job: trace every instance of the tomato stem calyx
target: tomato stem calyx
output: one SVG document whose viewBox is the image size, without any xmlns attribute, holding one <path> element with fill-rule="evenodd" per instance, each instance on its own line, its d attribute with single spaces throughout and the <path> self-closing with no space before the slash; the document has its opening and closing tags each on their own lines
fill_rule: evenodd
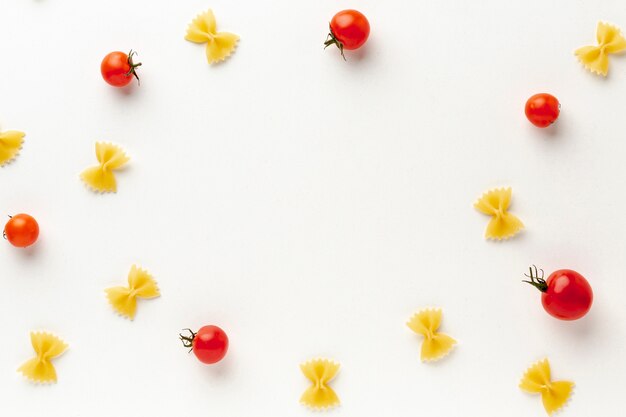
<svg viewBox="0 0 626 417">
<path fill-rule="evenodd" d="M 523 280 L 523 281 L 533 286 L 542 292 L 547 292 L 548 286 L 544 278 L 544 273 L 543 269 L 539 269 L 534 265 L 529 268 L 530 274 L 523 274 L 531 280 Z M 541 276 L 539 276 L 539 271 L 541 271 Z"/>
<path fill-rule="evenodd" d="M 191 334 L 189 336 L 181 334 L 180 332 L 179 337 L 185 348 L 189 348 L 189 352 L 191 352 L 193 348 L 193 342 L 195 338 L 197 333 L 193 332 L 190 328 L 186 328 L 182 331 L 187 331 Z"/>
<path fill-rule="evenodd" d="M 339 49 L 344 61 L 346 61 L 346 58 L 344 54 L 344 45 L 339 41 L 337 39 L 333 32 L 331 27 L 329 23 L 329 34 L 328 34 L 325 42 L 324 43 L 324 49 L 331 45 L 336 45 Z"/>
<path fill-rule="evenodd" d="M 127 62 L 130 67 L 129 71 L 124 75 L 128 76 L 133 75 L 137 80 L 138 81 L 138 85 L 140 85 L 140 80 L 137 73 L 135 69 L 136 68 L 142 65 L 142 63 L 136 63 L 136 65 L 133 61 L 133 56 L 138 54 L 134 51 L 131 49 L 128 54 L 128 57 Z"/>
</svg>

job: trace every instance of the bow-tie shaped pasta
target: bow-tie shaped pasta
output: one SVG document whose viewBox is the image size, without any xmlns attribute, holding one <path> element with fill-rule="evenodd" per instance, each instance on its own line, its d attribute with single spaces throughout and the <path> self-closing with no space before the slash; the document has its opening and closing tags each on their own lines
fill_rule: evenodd
<svg viewBox="0 0 626 417">
<path fill-rule="evenodd" d="M 608 54 L 614 54 L 626 50 L 626 40 L 618 28 L 605 23 L 599 22 L 597 28 L 597 46 L 587 46 L 577 49 L 575 53 L 579 60 L 589 71 L 605 76 L 608 74 L 609 62 Z"/>
<path fill-rule="evenodd" d="M 137 297 L 144 298 L 154 298 L 159 296 L 160 292 L 155 281 L 150 274 L 146 271 L 133 265 L 128 276 L 128 287 L 121 286 L 109 288 L 105 290 L 109 302 L 118 313 L 133 320 L 136 312 Z"/>
<path fill-rule="evenodd" d="M 440 326 L 442 315 L 441 309 L 425 309 L 413 315 L 407 323 L 407 326 L 416 333 L 425 336 L 421 348 L 421 361 L 435 361 L 441 359 L 449 353 L 457 342 L 451 337 L 445 334 L 436 332 Z"/>
<path fill-rule="evenodd" d="M 50 360 L 59 356 L 68 348 L 67 344 L 57 337 L 51 334 L 43 332 L 31 332 L 31 343 L 33 348 L 36 353 L 36 357 L 26 362 L 17 370 L 29 379 L 35 382 L 39 382 L 43 383 L 50 382 L 57 382 L 57 376 L 56 371 Z"/>
<path fill-rule="evenodd" d="M 119 169 L 129 161 L 129 159 L 121 148 L 115 145 L 109 143 L 97 142 L 95 146 L 97 159 L 100 165 L 89 168 L 82 172 L 81 179 L 90 187 L 94 190 L 100 192 L 117 192 L 116 180 L 113 171 Z"/>
<path fill-rule="evenodd" d="M 300 365 L 302 373 L 310 380 L 312 385 L 301 395 L 300 402 L 305 405 L 317 409 L 324 409 L 336 406 L 340 403 L 338 396 L 327 384 L 335 377 L 338 372 L 340 365 L 329 360 L 325 359 L 314 359 Z"/>
<path fill-rule="evenodd" d="M 569 381 L 551 381 L 551 374 L 550 365 L 547 358 L 532 365 L 525 373 L 519 386 L 523 390 L 529 393 L 537 394 L 541 394 L 542 401 L 545 409 L 549 415 L 563 407 L 570 397 L 573 389 L 574 383 Z"/>
<path fill-rule="evenodd" d="M 14 131 L 10 130 L 12 131 L 0 132 L 0 166 L 1 166 L 15 158 L 19 152 L 23 143 L 23 138 L 25 135 L 25 133 L 18 131 Z"/>
<path fill-rule="evenodd" d="M 515 216 L 507 212 L 509 207 L 512 193 L 511 188 L 502 188 L 500 189 L 495 189 L 483 194 L 475 204 L 474 207 L 481 212 L 492 217 L 486 229 L 485 236 L 488 239 L 502 240 L 512 237 L 524 228 L 523 223 Z"/>
<path fill-rule="evenodd" d="M 215 17 L 211 9 L 197 16 L 191 23 L 188 28 L 185 39 L 191 42 L 198 43 L 207 43 L 206 48 L 206 55 L 209 64 L 217 63 L 224 60 L 231 55 L 237 44 L 240 36 L 227 32 L 217 32 L 217 27 Z"/>
</svg>

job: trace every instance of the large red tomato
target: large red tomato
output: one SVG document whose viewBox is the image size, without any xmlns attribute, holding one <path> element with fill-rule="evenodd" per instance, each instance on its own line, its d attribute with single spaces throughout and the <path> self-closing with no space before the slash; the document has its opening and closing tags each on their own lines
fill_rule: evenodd
<svg viewBox="0 0 626 417">
<path fill-rule="evenodd" d="M 332 19 L 330 23 L 330 32 L 324 44 L 326 48 L 334 43 L 340 50 L 345 59 L 343 52 L 344 50 L 353 50 L 359 48 L 365 43 L 369 36 L 370 30 L 370 26 L 366 17 L 361 13 L 355 10 L 344 10 L 337 13 Z"/>
<path fill-rule="evenodd" d="M 4 230 L 4 236 L 13 246 L 20 247 L 27 247 L 35 243 L 39 235 L 39 226 L 36 220 L 31 216 L 27 214 L 18 214 L 11 217 L 9 221 L 6 224 Z"/>
<path fill-rule="evenodd" d="M 139 78 L 135 69 L 143 64 L 139 63 L 133 63 L 133 56 L 137 53 L 131 50 L 128 54 L 119 51 L 111 52 L 105 56 L 101 64 L 101 73 L 104 80 L 109 84 L 116 87 L 122 87 L 128 85 L 134 77 L 139 81 Z"/>
<path fill-rule="evenodd" d="M 560 113 L 560 104 L 556 97 L 546 93 L 541 93 L 534 95 L 527 100 L 525 108 L 525 113 L 529 121 L 537 127 L 544 128 L 549 126 L 556 121 Z"/>
<path fill-rule="evenodd" d="M 558 270 L 549 275 L 547 280 L 543 280 L 543 269 L 540 278 L 536 267 L 531 267 L 529 277 L 531 281 L 524 281 L 534 286 L 542 292 L 542 303 L 545 310 L 552 316 L 562 320 L 575 320 L 580 318 L 587 314 L 591 307 L 593 300 L 593 292 L 589 283 L 582 275 L 575 271 L 567 269 Z"/>
<path fill-rule="evenodd" d="M 180 339 L 182 340 L 185 347 L 191 348 L 198 360 L 206 364 L 213 364 L 223 359 L 227 352 L 229 343 L 228 337 L 224 331 L 217 326 L 211 325 L 200 328 L 197 333 L 187 329 L 190 333 L 190 336 L 180 335 Z"/>
</svg>

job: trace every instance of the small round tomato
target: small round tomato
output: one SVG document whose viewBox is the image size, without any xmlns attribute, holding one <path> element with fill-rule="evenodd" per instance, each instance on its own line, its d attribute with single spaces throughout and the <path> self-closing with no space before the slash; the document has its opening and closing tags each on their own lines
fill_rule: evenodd
<svg viewBox="0 0 626 417">
<path fill-rule="evenodd" d="M 109 84 L 116 87 L 122 87 L 128 85 L 131 81 L 134 76 L 139 82 L 139 78 L 135 69 L 143 64 L 133 62 L 133 56 L 137 53 L 132 50 L 127 54 L 119 51 L 108 53 L 101 62 L 101 73 L 104 80 Z"/>
<path fill-rule="evenodd" d="M 543 269 L 540 277 L 536 267 L 530 267 L 530 275 L 526 274 L 530 281 L 524 281 L 534 286 L 542 292 L 542 304 L 545 310 L 552 316 L 562 320 L 575 320 L 580 318 L 587 314 L 591 307 L 593 300 L 593 292 L 589 283 L 582 275 L 575 271 L 567 269 L 558 270 L 549 275 L 547 280 L 543 280 Z"/>
<path fill-rule="evenodd" d="M 39 235 L 39 227 L 37 221 L 31 216 L 27 214 L 18 214 L 11 217 L 9 221 L 6 224 L 4 230 L 4 236 L 14 247 L 27 247 L 35 243 Z"/>
<path fill-rule="evenodd" d="M 529 121 L 536 126 L 542 128 L 547 127 L 556 121 L 560 113 L 560 104 L 556 97 L 546 93 L 541 93 L 532 96 L 527 100 L 525 108 L 525 113 Z"/>
<path fill-rule="evenodd" d="M 337 13 L 332 19 L 330 23 L 330 32 L 324 44 L 325 48 L 333 44 L 339 48 L 342 55 L 345 58 L 343 51 L 356 49 L 360 47 L 365 43 L 369 36 L 370 30 L 370 26 L 366 17 L 361 13 L 355 10 L 344 10 Z"/>
<path fill-rule="evenodd" d="M 193 351 L 198 360 L 206 364 L 213 364 L 223 359 L 227 352 L 229 343 L 226 333 L 220 327 L 213 325 L 208 325 L 201 328 L 196 333 L 189 329 L 185 329 L 191 334 L 188 336 L 181 334 L 179 335 L 183 345 Z"/>
</svg>

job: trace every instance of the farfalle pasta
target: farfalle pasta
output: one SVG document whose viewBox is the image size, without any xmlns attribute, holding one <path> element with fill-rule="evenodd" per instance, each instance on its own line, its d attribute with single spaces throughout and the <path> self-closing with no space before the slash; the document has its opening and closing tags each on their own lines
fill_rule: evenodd
<svg viewBox="0 0 626 417">
<path fill-rule="evenodd" d="M 599 22 L 596 35 L 598 46 L 585 46 L 576 50 L 575 54 L 585 68 L 594 73 L 605 76 L 608 74 L 609 64 L 609 55 L 618 53 L 626 50 L 626 40 L 618 28 L 607 23 Z"/>
<path fill-rule="evenodd" d="M 480 198 L 474 205 L 476 209 L 484 214 L 492 217 L 488 224 L 485 234 L 486 239 L 505 240 L 514 236 L 524 228 L 523 223 L 515 216 L 508 212 L 512 194 L 511 188 L 501 188 L 488 191 L 483 194 Z"/>
<path fill-rule="evenodd" d="M 113 308 L 121 315 L 130 319 L 134 319 L 136 313 L 137 297 L 146 299 L 153 298 L 160 296 L 160 292 L 155 281 L 151 275 L 143 269 L 133 265 L 128 276 L 128 286 L 121 286 L 109 288 L 105 290 L 108 299 Z"/>
<path fill-rule="evenodd" d="M 534 364 L 527 370 L 523 376 L 519 386 L 524 391 L 533 394 L 540 394 L 544 408 L 549 415 L 561 409 L 566 403 L 570 397 L 575 383 L 568 381 L 552 381 L 550 365 L 547 358 Z"/>
<path fill-rule="evenodd" d="M 87 169 L 81 173 L 81 178 L 92 190 L 100 192 L 117 192 L 117 187 L 116 179 L 113 171 L 118 170 L 127 163 L 129 159 L 120 147 L 109 143 L 97 142 L 95 146 L 97 159 L 100 164 Z"/>
<path fill-rule="evenodd" d="M 338 396 L 328 384 L 336 375 L 339 371 L 340 365 L 332 361 L 325 359 L 314 359 L 300 365 L 301 371 L 312 384 L 301 396 L 300 401 L 302 404 L 315 409 L 327 409 L 339 405 L 340 402 Z"/>
<path fill-rule="evenodd" d="M 444 357 L 449 354 L 457 342 L 451 337 L 445 334 L 438 332 L 442 318 L 442 309 L 424 309 L 413 315 L 406 324 L 414 332 L 424 337 L 421 348 L 421 361 L 435 361 Z"/>
<path fill-rule="evenodd" d="M 14 159 L 18 154 L 22 146 L 25 133 L 18 131 L 12 130 L 8 130 L 10 131 L 0 132 L 0 166 L 4 165 Z"/>
<path fill-rule="evenodd" d="M 216 21 L 213 11 L 209 9 L 208 11 L 198 15 L 191 23 L 188 28 L 185 39 L 191 42 L 198 43 L 206 43 L 206 56 L 209 64 L 213 64 L 224 60 L 229 57 L 236 47 L 239 40 L 239 36 L 228 32 L 218 32 Z"/>
<path fill-rule="evenodd" d="M 49 333 L 43 332 L 31 332 L 31 344 L 37 356 L 29 360 L 19 367 L 18 371 L 31 381 L 43 383 L 56 382 L 57 378 L 56 370 L 51 362 L 52 359 L 61 355 L 67 350 L 68 345 L 59 338 Z"/>
</svg>

